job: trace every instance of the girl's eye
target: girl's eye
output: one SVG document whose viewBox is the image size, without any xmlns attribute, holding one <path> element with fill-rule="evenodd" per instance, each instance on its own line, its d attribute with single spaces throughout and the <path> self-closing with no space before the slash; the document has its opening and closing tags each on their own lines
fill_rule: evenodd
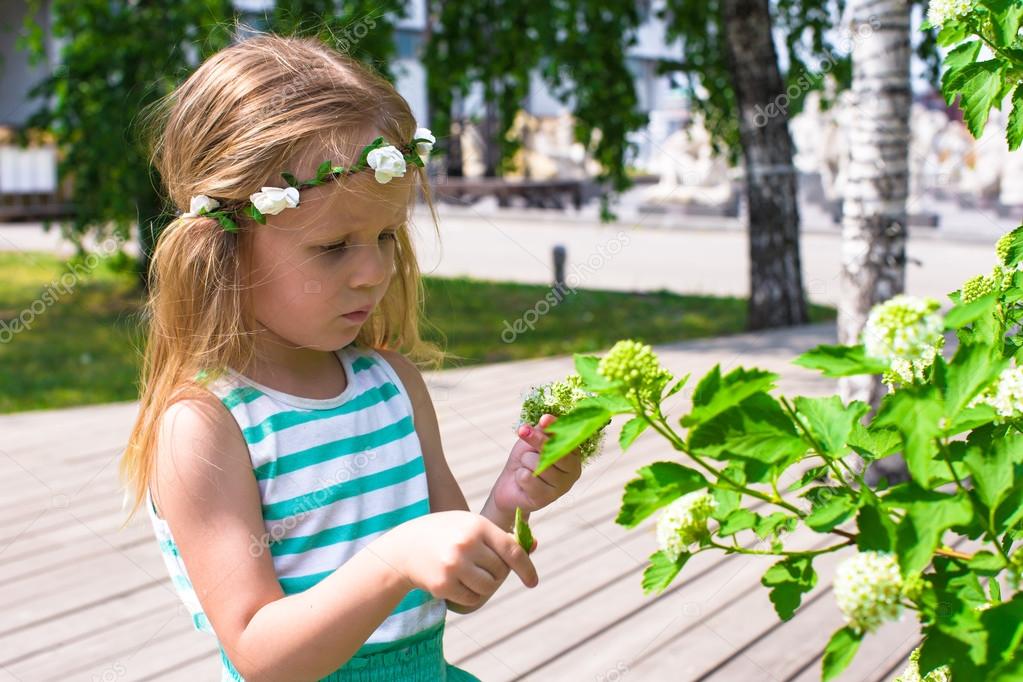
<svg viewBox="0 0 1023 682">
<path fill-rule="evenodd" d="M 319 247 L 322 253 L 342 253 L 347 249 L 348 245 L 346 242 L 340 242 L 338 243 Z M 385 231 L 380 234 L 378 239 L 382 241 L 390 240 L 391 241 L 396 241 L 397 237 L 397 231 Z"/>
</svg>

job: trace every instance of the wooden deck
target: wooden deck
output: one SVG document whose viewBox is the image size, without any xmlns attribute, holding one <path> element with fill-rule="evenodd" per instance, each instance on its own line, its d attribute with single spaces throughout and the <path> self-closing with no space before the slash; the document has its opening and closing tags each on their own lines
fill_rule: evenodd
<svg viewBox="0 0 1023 682">
<path fill-rule="evenodd" d="M 701 555 L 692 561 L 669 591 L 656 598 L 643 596 L 639 581 L 648 555 L 656 548 L 650 522 L 631 532 L 613 523 L 623 486 L 639 466 L 672 455 L 654 435 L 644 435 L 624 458 L 611 446 L 565 498 L 533 516 L 540 586 L 527 591 L 513 574 L 486 607 L 468 616 L 449 613 L 445 644 L 447 659 L 489 682 L 512 680 L 819 680 L 819 655 L 828 638 L 841 621 L 829 587 L 836 555 L 817 560 L 820 583 L 790 623 L 779 622 L 758 579 L 771 561 L 742 556 Z M 0 475 L 4 481 L 0 525 L 0 682 L 58 680 L 216 680 L 218 663 L 212 638 L 194 631 L 171 586 L 144 512 L 125 530 L 115 469 L 136 409 L 134 403 L 0 416 Z M 521 394 L 533 384 L 559 377 L 572 367 L 568 357 L 437 373 L 428 376 L 451 465 L 474 510 L 479 510 L 510 448 Z M 661 358 L 677 373 L 701 374 L 716 362 L 760 366 L 783 372 L 782 388 L 788 393 L 818 394 L 832 390 L 831 384 L 788 363 L 801 349 L 832 340 L 829 328 L 813 327 L 791 332 L 741 336 L 662 349 Z M 916 625 L 908 616 L 867 640 L 843 680 L 890 680 L 916 643 Z M 677 395 L 671 412 L 681 414 L 689 391 Z"/>
</svg>

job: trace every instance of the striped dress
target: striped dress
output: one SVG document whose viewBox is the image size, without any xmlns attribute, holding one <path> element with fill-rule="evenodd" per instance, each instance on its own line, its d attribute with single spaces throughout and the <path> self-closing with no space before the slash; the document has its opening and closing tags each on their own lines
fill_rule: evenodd
<svg viewBox="0 0 1023 682">
<path fill-rule="evenodd" d="M 254 542 L 250 552 L 269 550 L 280 585 L 287 596 L 311 588 L 382 533 L 406 521 L 429 513 L 427 479 L 419 440 L 414 428 L 412 403 L 393 367 L 378 352 L 352 344 L 336 352 L 348 379 L 345 391 L 329 399 L 312 399 L 284 393 L 259 384 L 232 370 L 207 385 L 232 414 L 245 437 L 260 492 L 266 534 Z M 373 633 L 355 656 L 390 650 L 443 630 L 447 604 L 418 589 L 411 591 Z M 197 598 L 169 528 L 147 494 L 147 508 L 169 575 L 197 630 L 215 634 Z M 243 679 L 220 647 L 223 681 Z"/>
</svg>

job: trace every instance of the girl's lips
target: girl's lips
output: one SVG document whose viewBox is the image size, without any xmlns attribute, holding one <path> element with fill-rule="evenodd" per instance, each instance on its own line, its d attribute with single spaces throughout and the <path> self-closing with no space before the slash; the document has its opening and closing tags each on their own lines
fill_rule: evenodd
<svg viewBox="0 0 1023 682">
<path fill-rule="evenodd" d="M 353 322 L 358 323 L 364 322 L 369 316 L 370 312 L 367 310 L 363 310 L 345 314 L 342 316 L 346 319 Z"/>
</svg>

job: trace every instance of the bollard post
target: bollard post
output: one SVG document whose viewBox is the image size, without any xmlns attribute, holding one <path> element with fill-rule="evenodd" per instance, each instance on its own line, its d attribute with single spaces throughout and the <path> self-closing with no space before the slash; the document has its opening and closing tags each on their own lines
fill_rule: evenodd
<svg viewBox="0 0 1023 682">
<path fill-rule="evenodd" d="M 554 284 L 553 289 L 560 302 L 564 298 L 565 286 L 565 274 L 566 248 L 561 244 L 553 246 Z"/>
</svg>

